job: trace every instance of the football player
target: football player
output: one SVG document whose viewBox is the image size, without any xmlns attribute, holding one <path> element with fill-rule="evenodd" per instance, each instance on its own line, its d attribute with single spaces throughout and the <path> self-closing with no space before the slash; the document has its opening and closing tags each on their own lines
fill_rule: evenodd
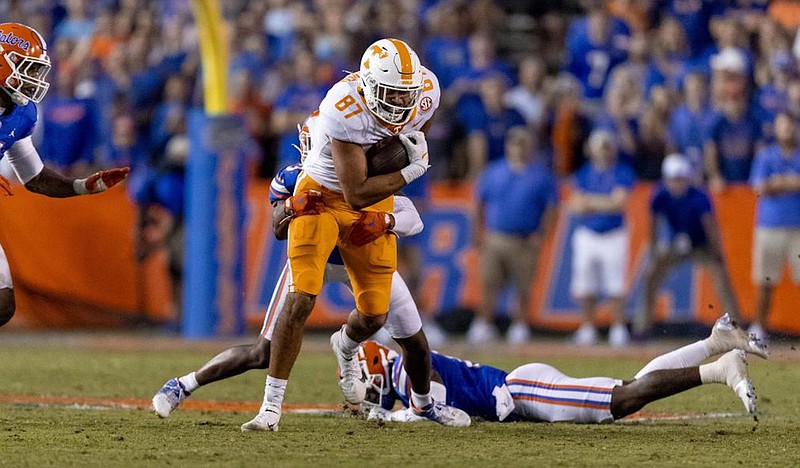
<svg viewBox="0 0 800 468">
<path fill-rule="evenodd" d="M 43 99 L 49 87 L 46 78 L 51 66 L 46 43 L 40 34 L 28 26 L 17 23 L 1 23 L 0 28 L 0 115 L 0 156 L 5 156 L 16 175 L 29 191 L 50 197 L 61 198 L 102 192 L 124 180 L 129 172 L 129 168 L 119 168 L 98 172 L 84 179 L 73 180 L 65 178 L 45 166 L 32 142 L 32 133 L 37 120 L 37 104 Z M 0 248 L 0 326 L 10 321 L 15 311 L 15 300 L 9 265 L 4 251 Z M 11 185 L 8 180 L 1 178 L 0 183 L 0 194 L 12 196 Z"/>
<path fill-rule="evenodd" d="M 767 358 L 768 352 L 766 344 L 738 327 L 726 314 L 716 322 L 709 337 L 655 358 L 639 371 L 632 380 L 620 380 L 606 377 L 570 378 L 547 364 L 536 363 L 526 364 L 510 372 L 435 353 L 432 358 L 435 383 L 431 384 L 435 399 L 464 410 L 470 415 L 489 421 L 531 421 L 593 423 L 609 422 L 633 414 L 649 403 L 704 384 L 719 383 L 728 385 L 742 401 L 748 413 L 756 413 L 756 396 L 746 367 L 745 352 Z M 409 408 L 407 378 L 402 366 L 403 357 L 376 342 L 366 342 L 359 350 L 358 357 L 370 389 L 365 401 L 370 411 L 369 418 L 407 422 L 421 419 L 407 409 L 391 412 L 396 400 Z M 703 360 L 722 353 L 716 361 L 700 365 Z"/>
<path fill-rule="evenodd" d="M 266 369 L 269 364 L 271 339 L 276 320 L 280 314 L 288 293 L 292 274 L 287 262 L 272 295 L 258 340 L 254 344 L 238 346 L 223 351 L 194 372 L 167 381 L 153 398 L 153 406 L 159 417 L 167 417 L 193 392 L 199 387 L 240 374 L 253 369 Z M 299 130 L 301 163 L 282 168 L 270 183 L 270 202 L 273 207 L 273 232 L 279 240 L 286 240 L 291 207 L 297 203 L 292 195 L 310 145 L 309 127 L 313 125 L 315 113 L 311 115 Z M 419 313 L 407 286 L 399 273 L 395 272 L 393 278 L 389 311 L 385 327 L 393 337 L 403 339 L 419 330 L 421 325 Z M 395 196 L 393 210 L 386 228 L 399 236 L 414 236 L 424 228 L 421 219 L 412 202 L 404 196 Z M 334 249 L 325 266 L 324 283 L 343 282 L 352 290 L 340 254 Z M 264 429 L 258 417 L 242 426 L 243 431 Z M 464 413 L 461 418 L 469 418 Z"/>
<path fill-rule="evenodd" d="M 356 405 L 363 400 L 366 390 L 355 354 L 359 344 L 380 329 L 386 320 L 396 262 L 396 238 L 385 231 L 393 204 L 392 195 L 427 172 L 429 159 L 424 133 L 439 102 L 440 92 L 435 74 L 421 66 L 417 55 L 405 42 L 395 39 L 381 39 L 369 46 L 361 58 L 359 72 L 351 73 L 330 89 L 321 104 L 311 131 L 311 149 L 297 182 L 291 208 L 294 213 L 288 232 L 288 254 L 292 278 L 284 308 L 275 325 L 266 389 L 266 404 L 256 419 L 263 430 L 277 430 L 287 381 L 300 349 L 304 325 L 322 287 L 326 262 L 334 247 L 338 247 L 354 292 L 356 307 L 343 327 L 330 338 L 341 371 L 339 384 L 347 401 Z M 423 330 L 407 329 L 414 334 L 397 340 L 406 356 L 405 367 L 411 382 L 411 405 L 420 415 L 447 425 L 469 425 L 469 419 L 430 398 L 430 354 Z M 369 177 L 367 173 L 366 148 L 391 135 L 398 135 L 408 153 L 409 164 L 397 172 Z"/>
</svg>

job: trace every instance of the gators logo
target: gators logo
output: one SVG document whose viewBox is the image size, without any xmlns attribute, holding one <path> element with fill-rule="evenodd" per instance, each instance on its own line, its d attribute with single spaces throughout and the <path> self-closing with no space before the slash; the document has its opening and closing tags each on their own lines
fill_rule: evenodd
<svg viewBox="0 0 800 468">
<path fill-rule="evenodd" d="M 18 47 L 26 51 L 30 48 L 30 42 L 25 40 L 20 37 L 16 36 L 12 32 L 5 33 L 0 29 L 0 43 L 7 44 Z"/>
</svg>

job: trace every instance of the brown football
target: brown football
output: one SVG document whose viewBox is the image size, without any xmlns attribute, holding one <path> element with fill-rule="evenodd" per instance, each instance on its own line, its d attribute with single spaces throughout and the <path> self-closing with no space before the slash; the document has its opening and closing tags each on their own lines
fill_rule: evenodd
<svg viewBox="0 0 800 468">
<path fill-rule="evenodd" d="M 405 147 L 397 135 L 393 135 L 377 142 L 366 151 L 367 168 L 369 177 L 387 174 L 395 172 L 405 167 L 409 164 L 409 158 Z"/>
</svg>

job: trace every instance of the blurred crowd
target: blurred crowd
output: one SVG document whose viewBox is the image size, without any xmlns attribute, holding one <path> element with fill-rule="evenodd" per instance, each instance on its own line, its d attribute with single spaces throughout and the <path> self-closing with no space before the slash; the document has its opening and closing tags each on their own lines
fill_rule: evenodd
<svg viewBox="0 0 800 468">
<path fill-rule="evenodd" d="M 485 271 L 500 272 L 483 282 L 487 292 L 497 290 L 496 278 L 523 286 L 532 273 L 528 264 L 509 265 L 520 238 L 534 247 L 550 224 L 549 209 L 557 204 L 556 182 L 574 176 L 575 197 L 568 203 L 577 220 L 573 275 L 586 274 L 605 261 L 596 246 L 625 242 L 617 234 L 623 226 L 624 192 L 639 180 L 660 180 L 667 155 L 681 153 L 679 174 L 700 192 L 725 190 L 726 185 L 748 183 L 756 154 L 776 141 L 775 120 L 779 114 L 800 120 L 800 40 L 795 33 L 800 23 L 800 4 L 788 0 L 576 0 L 568 2 L 504 0 L 233 0 L 221 2 L 228 27 L 230 58 L 229 96 L 233 110 L 243 115 L 252 140 L 253 177 L 271 178 L 279 167 L 296 161 L 296 125 L 318 106 L 328 88 L 356 65 L 365 47 L 382 36 L 403 38 L 419 53 L 422 63 L 437 74 L 443 90 L 442 103 L 428 135 L 432 166 L 427 180 L 475 180 L 478 205 L 488 207 L 476 223 L 476 241 L 484 253 Z M 197 35 L 188 0 L 11 0 L 0 3 L 0 17 L 32 25 L 47 38 L 53 63 L 51 92 L 40 108 L 39 147 L 48 163 L 66 173 L 85 174 L 89 168 L 130 165 L 133 170 L 128 190 L 141 208 L 138 255 L 142 258 L 180 233 L 183 204 L 183 167 L 188 155 L 186 113 L 203 102 Z M 585 307 L 586 322 L 575 339 L 583 344 L 597 341 L 590 317 L 598 296 L 610 297 L 621 310 L 624 257 L 616 256 L 599 288 L 588 278 L 576 278 L 573 293 Z M 492 303 L 484 301 L 470 336 L 477 342 L 491 337 Z M 489 177 L 519 184 L 519 206 L 507 208 Z M 534 221 L 494 215 L 495 210 L 523 210 L 537 205 Z M 528 338 L 521 317 L 514 335 L 520 341 Z M 526 304 L 529 293 L 519 286 L 519 303 Z M 622 313 L 616 310 L 613 323 L 623 325 Z M 617 328 L 617 343 L 628 342 Z M 180 277 L 180 264 L 176 259 L 173 273 Z M 528 164 L 540 168 L 526 174 Z"/>
</svg>

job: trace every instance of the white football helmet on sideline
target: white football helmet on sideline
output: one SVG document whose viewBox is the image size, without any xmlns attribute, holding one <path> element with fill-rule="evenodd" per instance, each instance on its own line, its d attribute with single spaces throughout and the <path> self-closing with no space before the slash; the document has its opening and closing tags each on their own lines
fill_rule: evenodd
<svg viewBox="0 0 800 468">
<path fill-rule="evenodd" d="M 360 66 L 360 82 L 367 106 L 372 113 L 385 122 L 392 125 L 403 125 L 411 119 L 414 108 L 418 105 L 422 94 L 423 80 L 421 65 L 417 54 L 402 40 L 389 38 L 376 41 L 363 54 Z"/>
</svg>

